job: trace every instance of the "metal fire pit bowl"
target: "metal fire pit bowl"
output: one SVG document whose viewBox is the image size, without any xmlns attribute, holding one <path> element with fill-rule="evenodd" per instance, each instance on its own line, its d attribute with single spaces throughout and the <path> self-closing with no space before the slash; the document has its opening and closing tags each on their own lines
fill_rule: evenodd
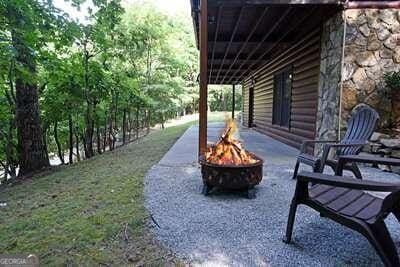
<svg viewBox="0 0 400 267">
<path fill-rule="evenodd" d="M 261 182 L 263 175 L 263 160 L 255 155 L 251 153 L 254 158 L 258 160 L 256 163 L 244 165 L 220 165 L 207 162 L 204 156 L 200 156 L 199 161 L 201 165 L 201 170 L 203 182 L 203 186 L 202 193 L 207 196 L 213 188 L 235 191 L 244 191 L 249 199 L 255 198 L 255 192 L 254 187 Z"/>
</svg>

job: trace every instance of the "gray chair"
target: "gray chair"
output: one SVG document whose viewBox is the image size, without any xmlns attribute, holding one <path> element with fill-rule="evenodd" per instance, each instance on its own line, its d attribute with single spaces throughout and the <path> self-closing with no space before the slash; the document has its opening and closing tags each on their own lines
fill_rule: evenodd
<svg viewBox="0 0 400 267">
<path fill-rule="evenodd" d="M 326 165 L 330 166 L 335 172 L 337 167 L 337 157 L 345 155 L 357 155 L 361 152 L 363 145 L 365 145 L 375 130 L 379 120 L 379 115 L 375 110 L 366 105 L 364 105 L 355 111 L 355 112 L 349 120 L 346 133 L 344 137 L 340 142 L 331 140 L 307 140 L 303 141 L 295 167 L 293 177 L 294 180 L 297 175 L 300 164 L 301 163 L 311 166 L 314 172 L 323 173 L 325 166 Z M 324 144 L 323 149 L 322 156 L 318 157 L 307 153 L 307 147 L 313 144 Z M 356 177 L 360 179 L 362 178 L 361 173 L 358 167 L 355 163 L 350 163 L 343 168 L 352 172 L 353 172 Z M 332 159 L 328 159 L 331 149 L 336 149 L 336 156 Z"/>
<path fill-rule="evenodd" d="M 318 173 L 304 172 L 300 172 L 297 178 L 297 183 L 294 196 L 291 203 L 286 232 L 286 235 L 283 241 L 287 244 L 291 242 L 296 211 L 298 205 L 305 205 L 319 212 L 322 217 L 327 217 L 340 224 L 358 232 L 365 236 L 374 248 L 384 264 L 391 267 L 400 266 L 400 262 L 396 247 L 384 221 L 391 212 L 400 223 L 400 183 L 389 183 L 377 181 L 358 179 L 342 176 L 343 172 L 343 167 L 350 163 L 359 163 L 380 164 L 392 166 L 400 166 L 400 160 L 379 157 L 350 155 L 351 156 L 342 156 L 338 159 L 338 163 L 335 176 Z M 389 193 L 382 199 L 370 193 L 372 191 Z"/>
</svg>

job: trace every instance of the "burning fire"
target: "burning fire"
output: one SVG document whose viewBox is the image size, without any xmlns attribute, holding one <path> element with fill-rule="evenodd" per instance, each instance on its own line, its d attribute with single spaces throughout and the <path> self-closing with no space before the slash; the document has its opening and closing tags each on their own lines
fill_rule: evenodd
<svg viewBox="0 0 400 267">
<path fill-rule="evenodd" d="M 236 139 L 235 139 L 234 135 L 237 130 L 237 126 L 233 118 L 226 121 L 226 126 L 221 135 L 220 139 L 217 143 L 213 145 L 208 147 L 205 155 L 207 162 L 220 165 L 241 165 L 252 164 L 258 162 L 250 153 L 245 150 L 243 145 Z"/>
</svg>

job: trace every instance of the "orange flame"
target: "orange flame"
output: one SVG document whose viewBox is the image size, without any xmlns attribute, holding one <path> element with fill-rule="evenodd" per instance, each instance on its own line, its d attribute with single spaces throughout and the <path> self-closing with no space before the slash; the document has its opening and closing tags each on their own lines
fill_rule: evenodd
<svg viewBox="0 0 400 267">
<path fill-rule="evenodd" d="M 235 139 L 234 135 L 237 130 L 237 126 L 234 119 L 229 119 L 226 121 L 226 125 L 221 135 L 220 139 L 217 143 L 213 145 L 208 147 L 205 155 L 207 162 L 220 165 L 241 165 L 252 164 L 258 162 L 250 153 L 245 150 L 241 142 Z"/>
</svg>

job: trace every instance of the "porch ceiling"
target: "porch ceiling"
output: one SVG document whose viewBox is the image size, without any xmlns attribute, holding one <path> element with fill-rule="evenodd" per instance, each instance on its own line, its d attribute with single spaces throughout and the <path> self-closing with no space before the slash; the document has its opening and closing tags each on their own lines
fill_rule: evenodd
<svg viewBox="0 0 400 267">
<path fill-rule="evenodd" d="M 320 2 L 324 4 L 275 4 L 282 1 L 268 1 L 214 0 L 208 0 L 208 53 L 208 59 L 207 70 L 208 84 L 237 84 L 254 71 L 267 62 L 277 54 L 286 49 L 303 36 L 320 25 L 322 21 L 340 9 L 338 1 L 326 0 Z M 199 0 L 192 0 L 193 16 L 197 40 L 199 31 L 199 16 L 197 8 Z M 301 3 L 310 2 L 316 3 L 318 1 L 306 1 L 302 0 Z M 290 2 L 300 2 L 298 1 L 286 1 Z"/>
<path fill-rule="evenodd" d="M 208 53 L 207 75 L 209 84 L 234 84 L 240 82 L 255 70 L 295 42 L 302 36 L 319 25 L 324 20 L 328 18 L 334 13 L 345 8 L 400 8 L 400 1 L 390 0 L 369 1 L 365 0 L 208 0 L 208 34 L 207 41 Z M 198 45 L 199 45 L 199 5 L 201 0 L 191 0 L 193 21 Z"/>
</svg>

